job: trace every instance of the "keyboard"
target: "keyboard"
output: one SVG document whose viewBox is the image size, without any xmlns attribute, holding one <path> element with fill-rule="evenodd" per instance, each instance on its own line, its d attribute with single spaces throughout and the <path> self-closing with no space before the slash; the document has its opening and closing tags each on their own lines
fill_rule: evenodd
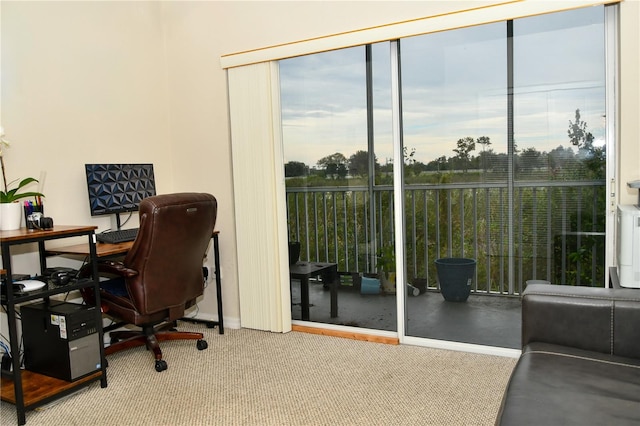
<svg viewBox="0 0 640 426">
<path fill-rule="evenodd" d="M 96 238 L 98 242 L 105 243 L 114 244 L 126 242 L 133 241 L 135 240 L 138 232 L 138 228 L 132 228 L 126 229 L 112 231 L 108 231 L 96 234 Z"/>
</svg>

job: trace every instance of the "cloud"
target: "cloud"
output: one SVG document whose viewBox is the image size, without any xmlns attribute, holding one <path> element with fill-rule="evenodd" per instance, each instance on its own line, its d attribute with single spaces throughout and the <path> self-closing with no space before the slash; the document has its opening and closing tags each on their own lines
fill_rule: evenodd
<svg viewBox="0 0 640 426">
<path fill-rule="evenodd" d="M 405 146 L 416 149 L 416 160 L 426 163 L 441 156 L 453 157 L 457 140 L 464 137 L 489 136 L 495 152 L 507 152 L 507 53 L 506 22 L 402 39 L 401 44 L 403 131 Z M 519 149 L 533 147 L 540 151 L 549 151 L 560 145 L 569 146 L 567 130 L 577 108 L 596 139 L 604 139 L 604 68 L 603 11 L 601 6 L 514 21 L 514 138 Z M 367 149 L 367 110 L 365 48 L 361 46 L 288 59 L 280 62 L 282 117 L 286 161 L 301 161 L 312 166 L 322 157 L 339 151 L 348 157 L 357 151 Z M 373 127 L 376 144 L 375 154 L 381 161 L 392 156 L 391 132 L 390 65 L 388 42 L 373 45 Z"/>
</svg>

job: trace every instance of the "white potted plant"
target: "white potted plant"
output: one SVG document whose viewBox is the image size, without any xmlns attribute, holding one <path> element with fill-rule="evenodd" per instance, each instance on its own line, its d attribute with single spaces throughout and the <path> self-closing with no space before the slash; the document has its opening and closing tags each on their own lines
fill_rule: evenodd
<svg viewBox="0 0 640 426">
<path fill-rule="evenodd" d="M 7 182 L 6 171 L 4 161 L 4 148 L 9 147 L 9 141 L 5 139 L 4 129 L 0 126 L 0 165 L 2 173 L 2 182 L 3 186 L 0 190 L 0 230 L 14 230 L 20 228 L 21 220 L 23 213 L 22 205 L 18 201 L 23 198 L 32 197 L 43 197 L 44 195 L 39 192 L 20 192 L 24 187 L 39 180 L 29 177 L 18 181 L 18 179 Z M 10 186 L 17 184 L 14 188 Z"/>
</svg>

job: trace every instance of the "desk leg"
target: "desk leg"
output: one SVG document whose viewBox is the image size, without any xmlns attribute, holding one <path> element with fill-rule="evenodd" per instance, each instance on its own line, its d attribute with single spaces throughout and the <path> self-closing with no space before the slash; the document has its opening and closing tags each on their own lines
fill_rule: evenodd
<svg viewBox="0 0 640 426">
<path fill-rule="evenodd" d="M 97 250 L 95 240 L 95 233 L 92 231 L 88 236 L 88 243 L 92 268 L 91 275 L 93 282 L 92 290 L 94 294 L 94 302 L 97 309 L 95 309 L 96 321 L 97 324 L 102 324 L 102 317 L 100 296 L 101 298 L 99 283 L 99 272 Z M 98 327 L 98 336 L 100 344 L 101 376 L 101 388 L 107 388 L 107 363 L 104 346 L 104 331 L 103 327 Z"/>
<path fill-rule="evenodd" d="M 339 276 L 337 270 L 337 265 L 334 270 L 332 268 L 332 273 L 330 287 L 330 314 L 331 318 L 336 318 L 338 315 L 338 294 Z"/>
<path fill-rule="evenodd" d="M 209 328 L 215 328 L 216 324 L 219 328 L 219 334 L 224 334 L 223 312 L 222 299 L 220 268 L 219 248 L 218 235 L 216 232 L 213 236 L 214 250 L 213 248 L 214 256 L 215 278 L 217 303 L 218 321 L 203 320 L 192 318 L 183 318 L 180 320 L 193 323 L 204 323 Z"/>
<path fill-rule="evenodd" d="M 13 293 L 12 288 L 9 284 L 6 289 L 7 293 L 7 303 L 6 308 L 9 331 L 9 337 L 10 353 L 12 357 L 12 369 L 15 401 L 18 425 L 23 426 L 26 422 L 23 387 L 22 383 L 20 347 L 17 331 L 15 305 L 13 301 Z M 6 280 L 8 284 L 12 279 L 13 272 L 12 271 L 11 258 L 9 245 L 1 244 L 3 266 L 6 271 Z"/>
<path fill-rule="evenodd" d="M 301 303 L 302 321 L 309 321 L 310 314 L 309 311 L 309 278 L 310 277 L 306 276 L 300 279 L 301 293 Z"/>
<path fill-rule="evenodd" d="M 219 249 L 218 235 L 214 234 L 213 238 L 214 246 L 214 262 L 215 270 L 216 290 L 217 302 L 218 318 L 219 334 L 224 334 L 223 315 L 222 295 L 221 288 L 220 266 Z"/>
</svg>

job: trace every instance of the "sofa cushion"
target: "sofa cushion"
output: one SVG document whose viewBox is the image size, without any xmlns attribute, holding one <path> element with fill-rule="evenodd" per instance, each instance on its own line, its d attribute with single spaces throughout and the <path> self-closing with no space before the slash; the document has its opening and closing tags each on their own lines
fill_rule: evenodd
<svg viewBox="0 0 640 426">
<path fill-rule="evenodd" d="M 503 425 L 615 425 L 640 424 L 640 360 L 614 356 L 557 345 L 542 343 L 530 343 L 524 350 L 513 373 L 496 423 Z"/>
<path fill-rule="evenodd" d="M 637 328 L 640 323 L 640 291 L 633 289 L 615 289 L 571 286 L 541 285 L 532 285 L 526 287 L 522 301 L 522 342 L 523 346 L 536 342 L 543 342 L 628 357 L 640 359 L 640 333 Z"/>
</svg>

